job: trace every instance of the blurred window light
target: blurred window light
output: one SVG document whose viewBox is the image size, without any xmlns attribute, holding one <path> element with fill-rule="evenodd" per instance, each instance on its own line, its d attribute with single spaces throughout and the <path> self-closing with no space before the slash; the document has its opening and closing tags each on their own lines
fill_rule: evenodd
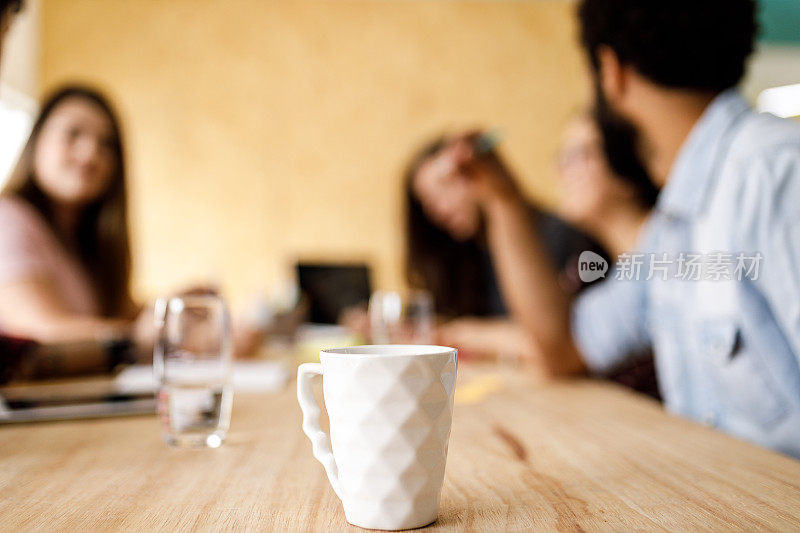
<svg viewBox="0 0 800 533">
<path fill-rule="evenodd" d="M 758 96 L 757 101 L 757 107 L 760 112 L 767 112 L 780 117 L 786 118 L 800 116 L 800 83 L 790 85 L 775 87 L 763 90 Z"/>
<path fill-rule="evenodd" d="M 22 149 L 30 133 L 33 123 L 37 105 L 33 99 L 3 84 L 0 88 L 0 190 L 4 186 L 16 163 Z"/>
</svg>

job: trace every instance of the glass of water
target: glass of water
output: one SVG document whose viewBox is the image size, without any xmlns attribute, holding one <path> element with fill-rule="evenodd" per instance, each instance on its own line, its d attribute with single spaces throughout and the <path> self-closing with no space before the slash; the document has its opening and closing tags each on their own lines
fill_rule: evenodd
<svg viewBox="0 0 800 533">
<path fill-rule="evenodd" d="M 429 292 L 421 290 L 414 290 L 409 292 L 404 296 L 398 292 L 390 291 L 377 291 L 371 295 L 368 309 L 371 339 L 374 344 L 429 344 L 433 342 L 434 324 L 434 308 L 433 297 Z"/>
<path fill-rule="evenodd" d="M 158 299 L 155 306 L 156 338 L 154 349 L 154 369 L 158 385 L 158 409 L 164 440 L 171 445 L 190 447 L 219 447 L 224 440 L 229 427 L 233 394 L 231 382 L 231 343 L 229 311 L 224 300 L 215 294 Z"/>
</svg>

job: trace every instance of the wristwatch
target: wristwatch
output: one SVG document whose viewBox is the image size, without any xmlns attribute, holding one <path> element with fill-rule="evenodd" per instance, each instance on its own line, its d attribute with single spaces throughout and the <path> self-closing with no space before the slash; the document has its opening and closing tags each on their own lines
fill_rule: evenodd
<svg viewBox="0 0 800 533">
<path fill-rule="evenodd" d="M 108 370 L 113 372 L 119 365 L 130 365 L 136 363 L 135 348 L 134 344 L 130 338 L 122 338 L 105 341 L 105 351 L 107 356 Z"/>
</svg>

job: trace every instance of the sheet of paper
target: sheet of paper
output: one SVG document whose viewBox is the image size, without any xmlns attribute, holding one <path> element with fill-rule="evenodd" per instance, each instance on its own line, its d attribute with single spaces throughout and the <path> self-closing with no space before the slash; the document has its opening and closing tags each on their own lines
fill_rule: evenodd
<svg viewBox="0 0 800 533">
<path fill-rule="evenodd" d="M 286 384 L 290 377 L 290 372 L 286 364 L 273 361 L 238 361 L 233 364 L 232 381 L 235 392 L 275 392 L 281 390 Z M 156 390 L 156 379 L 151 365 L 134 365 L 122 371 L 115 379 L 115 385 L 121 393 L 142 393 Z"/>
</svg>

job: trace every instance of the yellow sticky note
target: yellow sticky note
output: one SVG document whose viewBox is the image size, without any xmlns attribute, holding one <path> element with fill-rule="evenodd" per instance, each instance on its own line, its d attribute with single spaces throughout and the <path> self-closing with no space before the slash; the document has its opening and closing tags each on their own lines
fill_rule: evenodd
<svg viewBox="0 0 800 533">
<path fill-rule="evenodd" d="M 465 384 L 456 387 L 454 402 L 458 405 L 472 405 L 481 402 L 485 397 L 502 389 L 504 385 L 503 377 L 493 374 L 478 377 Z"/>
</svg>

